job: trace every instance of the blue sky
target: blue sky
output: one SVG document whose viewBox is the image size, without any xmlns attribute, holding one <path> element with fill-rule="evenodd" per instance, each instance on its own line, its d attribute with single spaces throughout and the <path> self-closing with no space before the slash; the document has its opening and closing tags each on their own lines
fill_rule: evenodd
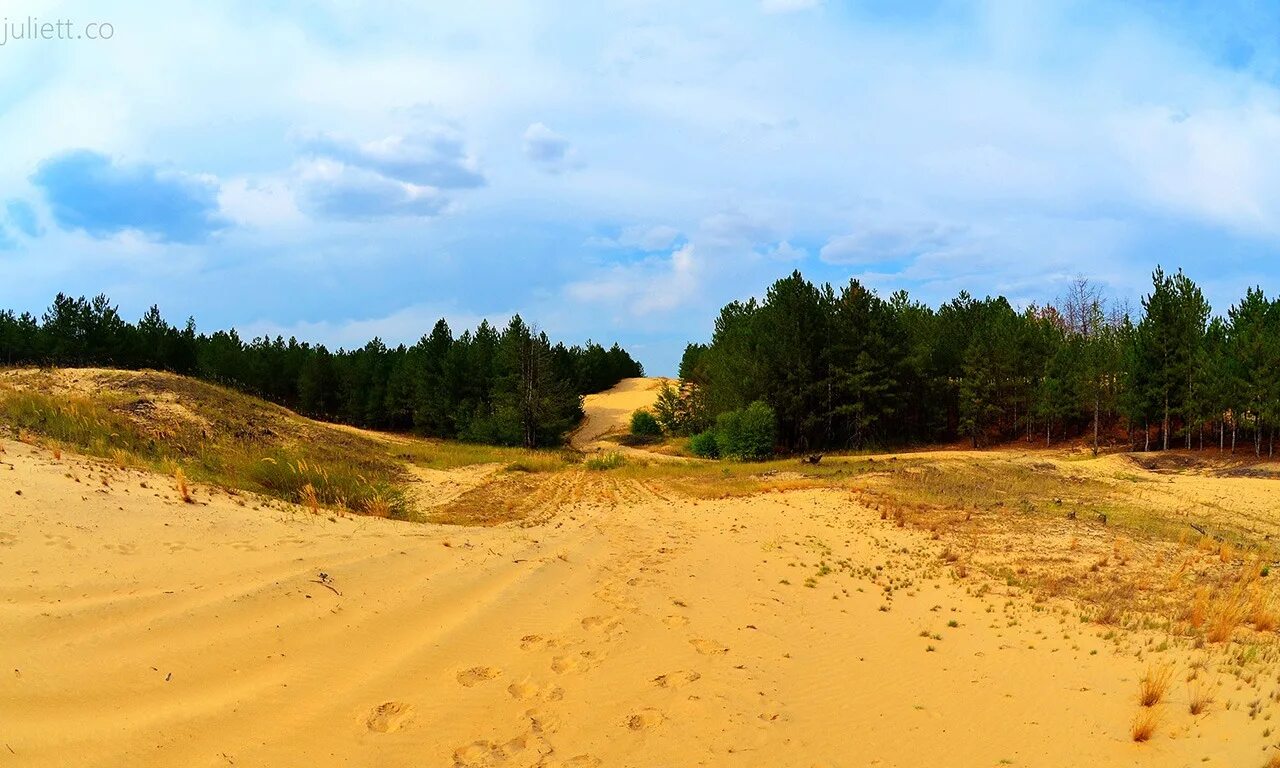
<svg viewBox="0 0 1280 768">
<path fill-rule="evenodd" d="M 109 22 L 111 40 L 7 40 L 0 58 L 0 305 L 38 312 L 56 292 L 108 293 L 132 319 L 154 302 L 176 323 L 193 313 L 204 330 L 227 326 L 350 347 L 377 335 L 390 343 L 413 342 L 441 315 L 458 327 L 519 312 L 560 339 L 622 341 L 655 373 L 672 373 L 685 341 L 705 339 L 721 304 L 754 294 L 793 269 L 839 284 L 854 276 L 886 294 L 900 287 L 933 304 L 963 289 L 1025 303 L 1050 299 L 1080 273 L 1136 304 L 1156 263 L 1185 268 L 1222 312 L 1252 284 L 1280 285 L 1280 40 L 1280 13 L 1265 3 L 844 2 L 811 0 L 383 3 L 378 11 L 332 0 L 328 2 L 6 3 L 7 21 Z"/>
</svg>

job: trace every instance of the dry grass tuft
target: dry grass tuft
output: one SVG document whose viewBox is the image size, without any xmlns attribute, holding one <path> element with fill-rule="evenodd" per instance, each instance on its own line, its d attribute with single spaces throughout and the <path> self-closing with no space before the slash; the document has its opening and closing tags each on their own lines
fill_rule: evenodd
<svg viewBox="0 0 1280 768">
<path fill-rule="evenodd" d="M 1191 682 L 1188 686 L 1188 710 L 1191 715 L 1199 715 L 1205 712 L 1213 701 L 1212 692 L 1205 686 L 1203 682 L 1197 679 Z"/>
<path fill-rule="evenodd" d="M 299 491 L 300 500 L 308 509 L 314 515 L 318 515 L 320 510 L 320 504 L 318 495 L 314 486 L 308 482 Z"/>
<path fill-rule="evenodd" d="M 1144 707 L 1140 709 L 1133 719 L 1131 726 L 1131 737 L 1134 742 L 1139 743 L 1147 742 L 1152 738 L 1159 723 L 1160 715 L 1158 710 Z"/>
<path fill-rule="evenodd" d="M 375 496 L 367 502 L 366 512 L 371 516 L 385 518 L 390 517 L 392 512 L 392 507 L 386 500 L 380 496 Z"/>
<path fill-rule="evenodd" d="M 189 504 L 195 504 L 186 475 L 180 466 L 173 473 L 176 488 L 183 502 Z"/>
<path fill-rule="evenodd" d="M 1209 610 L 1210 602 L 1210 593 L 1209 588 L 1205 586 L 1201 586 L 1196 589 L 1192 602 L 1188 610 L 1187 620 L 1191 627 L 1198 629 L 1203 627 Z"/>
<path fill-rule="evenodd" d="M 1142 707 L 1150 708 L 1161 702 L 1167 690 L 1173 675 L 1174 670 L 1172 664 L 1151 664 L 1139 682 L 1139 703 Z"/>
</svg>

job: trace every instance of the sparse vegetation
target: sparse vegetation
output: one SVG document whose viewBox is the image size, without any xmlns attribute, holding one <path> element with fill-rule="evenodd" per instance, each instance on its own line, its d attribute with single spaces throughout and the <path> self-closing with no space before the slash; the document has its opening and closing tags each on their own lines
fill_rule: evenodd
<svg viewBox="0 0 1280 768">
<path fill-rule="evenodd" d="M 309 484 L 319 505 L 366 513 L 375 497 L 396 517 L 409 515 L 403 466 L 391 456 L 386 446 L 372 439 L 299 418 L 282 409 L 226 389 L 180 377 L 150 372 L 80 372 L 93 380 L 84 393 L 57 392 L 57 373 L 19 370 L 0 383 L 0 425 L 108 460 L 117 465 L 128 463 L 173 475 L 180 497 L 189 501 L 191 480 L 258 492 L 296 503 L 305 503 Z"/>
<path fill-rule="evenodd" d="M 626 464 L 626 460 L 619 452 L 608 452 L 589 458 L 583 462 L 586 469 L 596 471 L 604 471 L 616 469 Z"/>
<path fill-rule="evenodd" d="M 1194 716 L 1204 713 L 1213 702 L 1213 697 L 1212 693 L 1201 680 L 1197 679 L 1192 681 L 1188 685 L 1188 713 Z"/>
<path fill-rule="evenodd" d="M 1149 708 L 1157 705 L 1163 700 L 1173 676 L 1173 667 L 1169 664 L 1151 664 L 1139 681 L 1139 688 L 1138 701 L 1140 706 Z"/>
<path fill-rule="evenodd" d="M 1160 711 L 1155 708 L 1141 707 L 1133 719 L 1130 732 L 1132 740 L 1137 743 L 1143 743 L 1149 741 L 1154 735 L 1161 718 Z"/>
</svg>

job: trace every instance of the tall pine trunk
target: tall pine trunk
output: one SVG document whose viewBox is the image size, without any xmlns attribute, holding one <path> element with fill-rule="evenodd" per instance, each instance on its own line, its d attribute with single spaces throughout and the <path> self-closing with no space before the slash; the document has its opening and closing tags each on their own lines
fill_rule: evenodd
<svg viewBox="0 0 1280 768">
<path fill-rule="evenodd" d="M 1164 400 L 1164 409 L 1162 433 L 1162 450 L 1168 450 L 1169 444 L 1169 437 L 1170 421 L 1168 395 L 1166 393 Z"/>
<path fill-rule="evenodd" d="M 1093 443 L 1093 456 L 1097 456 L 1099 452 L 1099 430 L 1100 408 L 1100 397 L 1099 393 L 1095 391 L 1094 406 Z"/>
</svg>

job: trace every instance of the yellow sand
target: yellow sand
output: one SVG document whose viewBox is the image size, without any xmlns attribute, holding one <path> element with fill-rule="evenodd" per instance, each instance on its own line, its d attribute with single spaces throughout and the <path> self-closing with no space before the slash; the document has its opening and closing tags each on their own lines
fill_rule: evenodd
<svg viewBox="0 0 1280 768">
<path fill-rule="evenodd" d="M 182 504 L 166 478 L 120 470 L 4 440 L 0 479 L 0 766 L 1250 766 L 1263 764 L 1264 724 L 1245 712 L 1254 694 L 1226 678 L 1206 715 L 1189 716 L 1182 657 L 1154 740 L 1135 745 L 1128 735 L 1142 661 L 1124 654 L 1070 609 L 1007 591 L 1002 582 L 951 578 L 927 532 L 895 527 L 842 491 L 812 490 L 710 502 L 666 497 L 648 485 L 572 470 L 563 481 L 611 483 L 612 502 L 577 502 L 556 508 L 543 526 L 473 529 L 322 516 L 198 488 L 196 505 Z M 619 398 L 593 410 L 580 444 L 594 442 L 651 389 L 625 381 Z"/>
</svg>

